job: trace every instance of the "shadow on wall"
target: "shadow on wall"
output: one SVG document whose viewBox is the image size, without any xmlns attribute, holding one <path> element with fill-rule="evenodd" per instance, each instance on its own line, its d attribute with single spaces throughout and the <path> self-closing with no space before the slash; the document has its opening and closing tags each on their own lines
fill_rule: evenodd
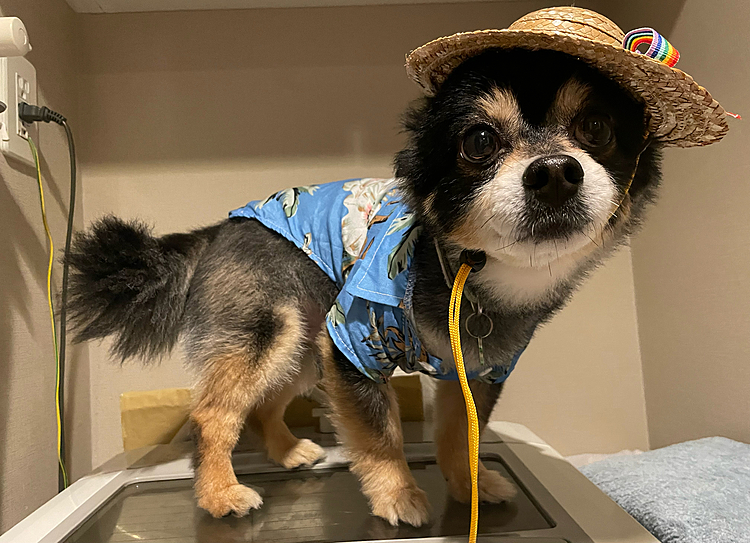
<svg viewBox="0 0 750 543">
<path fill-rule="evenodd" d="M 137 163 L 256 158 L 392 154 L 401 146 L 399 117 L 410 100 L 420 95 L 418 87 L 407 78 L 403 66 L 405 53 L 437 37 L 459 31 L 504 27 L 525 13 L 548 6 L 550 2 L 530 0 L 513 2 L 320 8 L 87 15 L 81 17 L 82 73 L 79 81 L 82 111 L 89 136 L 80 150 L 85 163 Z M 644 0 L 625 3 L 606 0 L 577 2 L 611 17 L 626 31 L 637 26 L 653 26 L 668 35 L 685 0 L 665 0 L 656 11 Z"/>
<path fill-rule="evenodd" d="M 43 276 L 42 260 L 38 257 L 47 251 L 41 244 L 4 181 L 0 185 L 0 231 L 4 232 L 0 237 L 0 277 L 4 278 L 4 284 L 0 290 L 0 349 L 0 381 L 6 387 L 11 381 L 11 358 L 13 354 L 13 331 L 22 326 L 33 332 L 33 319 L 28 301 L 30 290 L 40 288 L 39 284 L 27 285 L 23 268 L 30 268 L 35 278 Z M 0 435 L 0 444 L 8 443 L 8 418 L 11 395 L 7 389 L 0 394 Z M 0 476 L 6 473 L 7 450 L 3 449 L 0 453 Z M 0 525 L 2 525 L 2 514 L 5 505 L 0 501 Z M 0 500 L 6 495 L 0 493 Z"/>
<path fill-rule="evenodd" d="M 9 493 L 0 493 L 0 532 L 27 514 L 32 503 L 36 506 L 52 496 L 51 489 L 57 485 L 42 478 L 56 474 L 53 394 L 55 370 L 47 295 L 47 269 L 49 249 L 42 223 L 35 169 L 12 160 L 0 172 L 0 277 L 0 427 L 0 486 L 8 485 Z M 68 368 L 66 414 L 68 451 L 72 451 L 71 440 L 75 427 L 84 427 L 80 446 L 85 458 L 76 458 L 74 476 L 79 476 L 90 471 L 88 428 L 88 397 L 80 395 L 87 382 L 87 354 L 80 348 L 69 345 L 67 362 Z M 54 309 L 59 310 L 59 284 L 64 233 L 63 202 L 58 181 L 62 176 L 52 176 L 47 160 L 40 156 L 43 178 L 47 216 L 55 241 L 55 261 L 52 279 Z M 19 496 L 17 485 L 27 483 L 30 477 L 30 486 L 44 487 L 48 493 L 31 497 L 32 492 Z"/>
<path fill-rule="evenodd" d="M 47 244 L 41 223 L 35 173 L 31 167 L 5 161 L 3 156 L 0 160 L 0 293 L 0 488 L 0 532 L 9 527 L 52 496 L 56 487 L 55 430 L 52 396 L 54 388 L 54 361 L 46 296 Z M 66 3 L 55 0 L 0 0 L 1 15 L 21 17 L 28 29 L 34 49 L 27 57 L 36 67 L 40 103 L 62 112 L 75 121 L 75 61 L 76 35 L 73 15 Z M 67 205 L 61 190 L 67 189 L 67 149 L 58 127 L 41 126 L 37 142 L 40 146 L 47 201 L 47 213 L 56 243 L 56 249 L 60 249 Z M 79 360 L 79 355 L 71 353 L 69 360 Z"/>
</svg>

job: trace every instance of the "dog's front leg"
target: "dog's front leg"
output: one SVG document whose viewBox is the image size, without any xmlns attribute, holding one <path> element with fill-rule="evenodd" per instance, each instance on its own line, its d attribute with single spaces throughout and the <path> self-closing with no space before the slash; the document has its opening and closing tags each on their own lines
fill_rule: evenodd
<svg viewBox="0 0 750 543">
<path fill-rule="evenodd" d="M 395 527 L 400 521 L 419 527 L 429 520 L 429 505 L 426 495 L 417 485 L 409 469 L 403 450 L 403 439 L 396 396 L 391 385 L 376 383 L 359 372 L 335 347 L 325 332 L 319 340 L 324 369 L 323 383 L 330 400 L 333 413 L 333 421 L 339 436 L 347 450 L 351 461 L 350 469 L 360 480 L 363 492 L 369 501 L 374 515 L 382 517 Z"/>
<path fill-rule="evenodd" d="M 471 500 L 471 485 L 468 450 L 468 426 L 465 403 L 460 385 L 457 381 L 439 381 L 436 398 L 436 441 L 438 462 L 445 477 L 451 494 L 456 500 L 465 503 Z M 479 461 L 479 495 L 481 501 L 495 503 L 511 499 L 516 493 L 515 487 L 497 472 L 488 469 Z M 471 380 L 470 385 L 476 406 L 480 425 L 480 433 L 482 432 L 502 389 L 503 384 L 487 384 Z"/>
</svg>

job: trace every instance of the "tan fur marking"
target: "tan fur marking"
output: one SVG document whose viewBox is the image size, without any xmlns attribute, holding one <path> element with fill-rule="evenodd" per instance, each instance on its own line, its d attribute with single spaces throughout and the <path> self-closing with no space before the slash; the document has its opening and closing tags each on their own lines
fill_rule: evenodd
<svg viewBox="0 0 750 543">
<path fill-rule="evenodd" d="M 277 313 L 284 323 L 282 330 L 274 339 L 274 344 L 259 358 L 245 349 L 218 357 L 208 364 L 197 387 L 196 400 L 190 416 L 197 430 L 199 463 L 196 469 L 195 491 L 199 506 L 206 510 L 215 517 L 220 517 L 232 512 L 240 516 L 261 505 L 262 499 L 255 491 L 238 483 L 231 462 L 231 454 L 249 409 L 260 402 L 267 395 L 290 381 L 298 369 L 299 347 L 303 327 L 299 313 L 292 308 L 278 308 Z"/>
<path fill-rule="evenodd" d="M 425 199 L 422 204 L 422 209 L 423 215 L 429 224 L 438 225 L 438 220 L 434 210 L 435 193 L 430 193 Z"/>
<path fill-rule="evenodd" d="M 469 249 L 481 249 L 481 241 L 477 234 L 477 224 L 472 215 L 468 216 L 455 227 L 451 233 L 450 238 L 461 247 Z"/>
<path fill-rule="evenodd" d="M 573 77 L 560 87 L 558 91 L 552 106 L 547 116 L 550 123 L 554 122 L 562 126 L 569 126 L 570 124 L 585 104 L 590 92 L 590 87 Z"/>
<path fill-rule="evenodd" d="M 471 486 L 467 437 L 468 427 L 465 404 L 459 383 L 455 381 L 439 381 L 435 403 L 437 411 L 436 415 L 437 425 L 436 434 L 437 460 L 446 479 L 450 493 L 457 501 L 465 503 L 471 499 Z M 496 503 L 511 499 L 516 493 L 515 487 L 498 473 L 487 469 L 480 460 L 479 467 L 479 492 L 481 501 Z M 487 401 L 486 396 L 489 391 L 489 385 L 472 382 L 471 387 L 478 410 L 482 410 Z M 481 433 L 486 425 L 486 421 L 490 413 L 479 413 Z"/>
<path fill-rule="evenodd" d="M 363 493 L 370 502 L 373 513 L 397 526 L 399 520 L 418 527 L 429 520 L 429 506 L 425 493 L 418 487 L 410 471 L 403 452 L 403 439 L 395 391 L 389 384 L 379 385 L 389 401 L 388 419 L 383 432 L 376 432 L 362 420 L 362 414 L 352 401 L 350 389 L 341 380 L 337 371 L 333 366 L 333 348 L 326 330 L 317 338 L 324 366 L 324 387 L 330 399 L 333 413 L 332 420 L 349 454 L 351 461 L 350 470 L 360 479 Z"/>
<path fill-rule="evenodd" d="M 496 120 L 505 128 L 510 132 L 515 134 L 519 131 L 522 121 L 521 113 L 516 99 L 510 91 L 504 89 L 494 88 L 490 95 L 486 95 L 479 99 L 478 104 L 481 109 L 491 118 Z"/>
</svg>

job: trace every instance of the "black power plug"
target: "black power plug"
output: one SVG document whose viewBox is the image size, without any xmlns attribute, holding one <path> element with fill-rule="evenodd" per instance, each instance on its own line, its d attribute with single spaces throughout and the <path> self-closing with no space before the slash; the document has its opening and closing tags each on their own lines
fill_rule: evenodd
<svg viewBox="0 0 750 543">
<path fill-rule="evenodd" d="M 44 106 L 31 105 L 25 102 L 20 102 L 18 106 L 18 114 L 20 119 L 26 123 L 41 122 L 54 122 L 61 125 L 67 120 L 64 116 Z"/>
</svg>

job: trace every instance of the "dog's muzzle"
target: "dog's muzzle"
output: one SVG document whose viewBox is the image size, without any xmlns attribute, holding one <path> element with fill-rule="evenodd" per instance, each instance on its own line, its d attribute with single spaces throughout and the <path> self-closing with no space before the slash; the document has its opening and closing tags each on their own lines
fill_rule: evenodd
<svg viewBox="0 0 750 543">
<path fill-rule="evenodd" d="M 522 178 L 525 188 L 533 193 L 536 199 L 543 203 L 552 207 L 559 207 L 577 194 L 580 185 L 584 178 L 584 171 L 578 160 L 568 155 L 554 155 L 540 158 L 531 163 L 526 169 Z"/>
</svg>

